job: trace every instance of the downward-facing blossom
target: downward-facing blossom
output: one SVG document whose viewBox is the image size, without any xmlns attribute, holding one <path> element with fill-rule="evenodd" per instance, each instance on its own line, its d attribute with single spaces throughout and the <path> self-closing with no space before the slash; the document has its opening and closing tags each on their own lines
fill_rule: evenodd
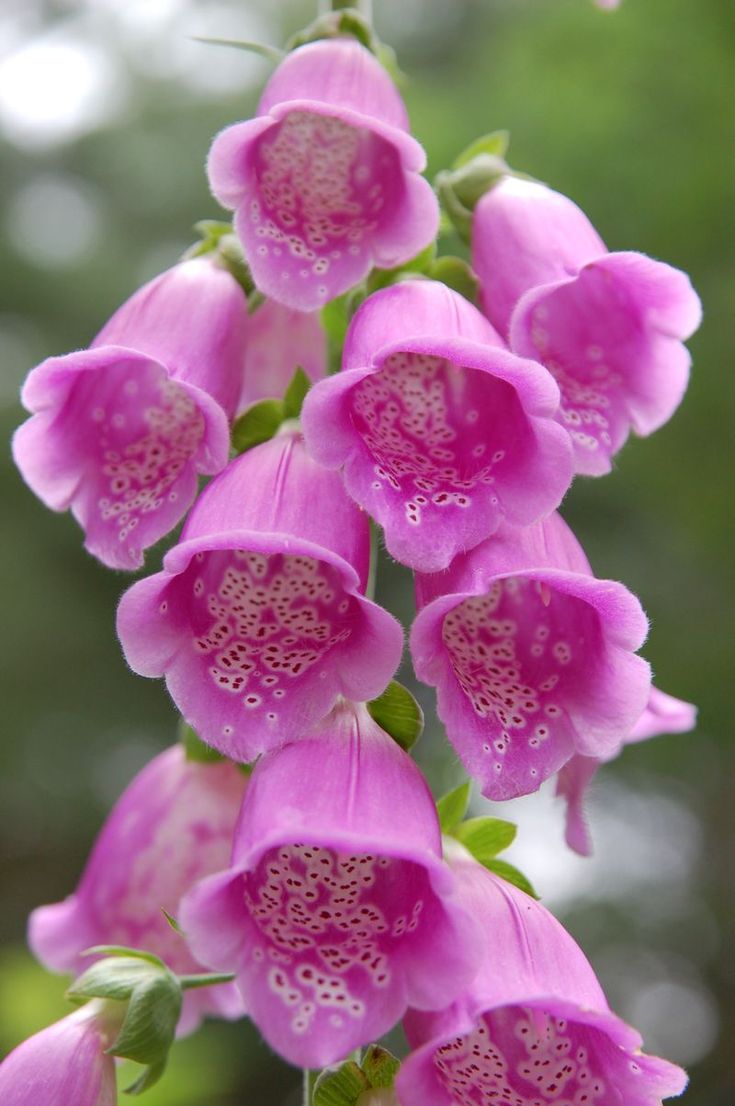
<svg viewBox="0 0 735 1106">
<path fill-rule="evenodd" d="M 565 835 L 568 846 L 581 855 L 589 856 L 592 852 L 592 842 L 584 810 L 584 802 L 586 793 L 597 770 L 606 759 L 574 755 L 558 773 L 556 785 L 556 795 L 565 799 L 567 805 Z M 693 704 L 677 699 L 652 686 L 647 706 L 629 734 L 624 739 L 624 745 L 633 744 L 659 735 L 687 732 L 695 727 L 697 711 Z"/>
<path fill-rule="evenodd" d="M 265 87 L 255 119 L 230 126 L 216 137 L 209 155 L 208 170 L 212 192 L 225 207 L 235 210 L 235 229 L 242 242 L 255 283 L 264 294 L 299 310 L 312 311 L 362 280 L 372 266 L 393 267 L 412 258 L 436 236 L 439 207 L 429 183 L 418 175 L 425 166 L 425 152 L 409 132 L 404 103 L 385 69 L 368 50 L 349 37 L 313 42 L 291 52 L 281 63 Z"/>
<path fill-rule="evenodd" d="M 473 264 L 481 280 L 483 309 L 517 354 L 542 361 L 555 377 L 562 393 L 558 419 L 571 435 L 578 472 L 599 476 L 611 470 L 611 457 L 622 447 L 631 428 L 639 435 L 648 435 L 665 423 L 678 407 L 688 383 L 690 355 L 682 343 L 696 330 L 701 318 L 701 305 L 685 273 L 635 252 L 609 253 L 585 215 L 570 199 L 537 183 L 508 176 L 483 196 L 475 209 L 472 232 Z"/>
<path fill-rule="evenodd" d="M 313 383 L 325 375 L 327 367 L 326 336 L 317 313 L 307 313 L 288 308 L 274 300 L 266 300 L 252 315 L 249 321 L 248 338 L 243 377 L 243 384 L 238 406 L 238 412 L 263 399 L 283 396 L 297 368 L 302 368 Z"/>
<path fill-rule="evenodd" d="M 119 945 L 146 950 L 160 957 L 175 974 L 195 974 L 202 971 L 180 934 L 173 931 L 162 910 L 177 918 L 181 897 L 196 881 L 224 866 L 229 857 L 235 824 L 245 785 L 245 775 L 231 763 L 200 763 L 187 760 L 181 745 L 162 752 L 137 775 L 118 801 L 98 837 L 75 893 L 61 902 L 35 909 L 29 920 L 29 943 L 34 953 L 49 969 L 76 974 L 91 962 L 80 954 L 98 944 Z M 178 1034 L 192 1031 L 207 1012 L 231 1018 L 241 1015 L 241 1002 L 233 984 L 185 991 Z"/>
<path fill-rule="evenodd" d="M 580 546 L 562 519 L 557 515 L 522 531 L 506 528 L 468 554 L 456 558 L 446 573 L 417 576 L 418 615 L 411 632 L 411 649 L 417 677 L 437 688 L 438 710 L 450 740 L 470 774 L 480 782 L 483 794 L 492 799 L 508 799 L 534 791 L 576 754 L 605 760 L 615 755 L 645 708 L 650 686 L 650 666 L 635 653 L 645 638 L 648 623 L 636 598 L 620 583 L 594 578 Z"/>
<path fill-rule="evenodd" d="M 454 901 L 454 877 L 443 861 L 436 809 L 418 767 L 370 717 L 364 706 L 343 702 L 308 736 L 260 759 L 253 773 L 236 832 L 231 867 L 196 886 L 185 898 L 180 916 L 194 953 L 207 965 L 234 971 L 249 1014 L 271 1046 L 293 1064 L 313 1068 L 333 1062 L 389 1030 L 409 1006 L 435 1010 L 451 999 L 474 972 L 478 952 L 475 926 Z"/>
<path fill-rule="evenodd" d="M 60 511 L 70 509 L 86 533 L 85 548 L 112 568 L 135 569 L 143 563 L 143 551 L 171 530 L 184 514 L 196 494 L 198 472 L 215 473 L 226 464 L 229 448 L 228 419 L 233 415 L 241 386 L 247 322 L 247 304 L 243 291 L 229 272 L 203 257 L 181 263 L 142 287 L 119 309 L 86 350 L 48 359 L 31 371 L 22 391 L 23 404 L 34 414 L 15 434 L 12 452 L 25 480 L 48 507 Z"/>
<path fill-rule="evenodd" d="M 452 860 L 459 881 L 460 899 L 483 922 L 486 938 L 478 973 L 459 999 L 439 1013 L 410 1012 L 403 1024 L 414 1052 L 403 1062 L 396 1085 L 400 1106 L 660 1106 L 662 1099 L 680 1094 L 686 1085 L 686 1073 L 668 1061 L 641 1053 L 641 1036 L 611 1011 L 586 956 L 544 906 L 494 875 L 465 855 Z M 437 962 L 444 950 L 437 944 Z"/>
<path fill-rule="evenodd" d="M 114 1041 L 119 1026 L 108 1014 L 113 1005 L 93 1001 L 24 1041 L 6 1057 L 0 1066 L 0 1102 L 5 1106 L 116 1106 L 117 1098 L 114 1059 L 104 1051 Z"/>
<path fill-rule="evenodd" d="M 540 364 L 511 355 L 487 321 L 465 299 L 442 284 L 423 280 L 403 282 L 370 296 L 355 315 L 346 338 L 342 372 L 317 384 L 307 396 L 302 415 L 306 446 L 319 462 L 331 468 L 343 467 L 346 490 L 384 527 L 387 549 L 398 561 L 429 573 L 446 567 L 457 553 L 473 547 L 494 532 L 504 518 L 516 525 L 527 525 L 556 508 L 567 489 L 573 472 L 568 437 L 553 420 L 559 392 L 549 373 Z"/>
<path fill-rule="evenodd" d="M 345 493 L 338 475 L 321 468 L 308 456 L 297 433 L 284 433 L 235 459 L 201 494 L 188 518 L 179 543 L 164 557 L 164 571 L 134 584 L 123 597 L 118 611 L 118 631 L 129 665 L 142 676 L 165 676 L 168 690 L 182 714 L 204 740 L 235 759 L 246 761 L 299 735 L 329 712 L 339 694 L 367 700 L 381 694 L 399 663 L 402 647 L 402 628 L 391 615 L 364 597 L 370 554 L 369 522 Z"/>
</svg>

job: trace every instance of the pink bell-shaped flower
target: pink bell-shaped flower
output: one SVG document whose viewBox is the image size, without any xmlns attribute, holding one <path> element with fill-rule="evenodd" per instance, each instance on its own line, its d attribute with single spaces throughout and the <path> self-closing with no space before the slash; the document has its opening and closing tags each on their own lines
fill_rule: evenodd
<svg viewBox="0 0 735 1106">
<path fill-rule="evenodd" d="M 3 1106 L 116 1106 L 117 1100 L 114 1058 L 104 1052 L 116 1037 L 119 1024 L 110 1025 L 107 1013 L 112 1005 L 93 1000 L 61 1020 L 42 1030 L 23 1042 L 8 1055 L 0 1065 L 0 1101 Z"/>
<path fill-rule="evenodd" d="M 663 425 L 679 406 L 688 382 L 690 355 L 682 343 L 699 327 L 702 306 L 685 273 L 635 252 L 609 253 L 585 215 L 571 200 L 539 183 L 508 176 L 488 191 L 476 205 L 472 230 L 473 265 L 481 281 L 483 309 L 516 354 L 541 361 L 555 377 L 562 395 L 557 419 L 570 432 L 578 472 L 599 476 L 611 470 L 611 457 L 622 447 L 631 428 L 644 437 Z"/>
<path fill-rule="evenodd" d="M 157 954 L 176 975 L 202 972 L 181 935 L 175 932 L 163 914 L 163 909 L 177 919 L 181 896 L 198 880 L 220 869 L 230 857 L 233 833 L 246 782 L 244 774 L 230 762 L 204 763 L 187 760 L 182 746 L 175 746 L 158 755 L 139 773 L 121 796 L 99 835 L 75 893 L 61 902 L 35 909 L 29 920 L 29 944 L 39 960 L 52 970 L 77 974 L 92 961 L 80 955 L 88 948 L 99 944 L 122 945 Z M 185 991 L 178 1035 L 193 1031 L 206 1013 L 233 1019 L 242 1015 L 242 1003 L 233 984 L 219 985 Z"/>
<path fill-rule="evenodd" d="M 164 676 L 172 699 L 201 738 L 235 760 L 247 761 L 302 734 L 329 712 L 339 695 L 368 700 L 382 693 L 401 659 L 403 636 L 398 621 L 364 596 L 370 557 L 369 520 L 346 495 L 340 478 L 312 461 L 297 433 L 285 432 L 235 459 L 203 492 L 190 513 L 178 544 L 165 555 L 163 572 L 135 583 L 123 596 L 118 610 L 118 631 L 129 665 L 142 676 Z"/>
<path fill-rule="evenodd" d="M 604 760 L 575 754 L 559 771 L 556 783 L 556 795 L 567 800 L 565 838 L 569 847 L 581 855 L 587 856 L 592 854 L 592 842 L 584 810 L 584 799 L 593 777 Z M 636 743 L 659 735 L 688 732 L 696 725 L 697 708 L 692 704 L 677 699 L 652 686 L 647 706 L 629 734 L 624 738 L 624 745 Z"/>
<path fill-rule="evenodd" d="M 409 1005 L 432 1010 L 447 1004 L 474 972 L 478 954 L 476 927 L 454 900 L 454 877 L 441 858 L 440 830 L 432 798 L 417 766 L 371 718 L 364 706 L 343 702 L 308 736 L 262 758 L 253 772 L 237 830 L 230 869 L 201 882 L 185 898 L 180 916 L 195 955 L 208 965 L 234 971 L 248 1011 L 269 1044 L 292 1064 L 314 1068 L 333 1062 L 390 1029 Z"/>
<path fill-rule="evenodd" d="M 242 388 L 237 411 L 243 411 L 252 404 L 263 399 L 283 396 L 297 368 L 302 368 L 312 383 L 324 377 L 327 367 L 326 335 L 317 313 L 305 313 L 286 307 L 274 300 L 267 300 L 250 316 Z"/>
<path fill-rule="evenodd" d="M 620 583 L 595 579 L 579 544 L 559 515 L 555 515 L 525 530 L 505 529 L 464 556 L 457 557 L 446 573 L 416 576 L 418 614 L 411 633 L 411 649 L 417 677 L 437 688 L 438 710 L 450 741 L 470 774 L 479 781 L 484 795 L 499 801 L 532 792 L 576 754 L 603 759 L 614 757 L 644 710 L 650 690 L 650 666 L 634 653 L 646 638 L 647 622 L 638 600 Z"/>
<path fill-rule="evenodd" d="M 680 1094 L 686 1085 L 686 1073 L 668 1061 L 641 1053 L 641 1036 L 611 1011 L 587 958 L 560 924 L 542 905 L 482 867 L 459 847 L 451 861 L 459 881 L 460 899 L 484 925 L 486 938 L 479 972 L 457 1001 L 438 1013 L 410 1011 L 403 1024 L 413 1051 L 403 1063 L 395 1085 L 400 1106 L 598 1106 L 660 1106 L 663 1098 Z"/>
<path fill-rule="evenodd" d="M 323 466 L 343 469 L 347 491 L 384 527 L 387 549 L 398 560 L 425 573 L 445 568 L 455 555 L 484 541 L 505 518 L 516 525 L 528 525 L 557 507 L 572 478 L 572 460 L 568 437 L 554 421 L 559 392 L 551 376 L 541 365 L 509 353 L 491 326 L 464 298 L 436 281 L 406 281 L 371 295 L 357 312 L 347 333 L 342 372 L 316 384 L 305 400 L 302 416 L 306 447 Z"/>
<path fill-rule="evenodd" d="M 248 307 L 243 291 L 230 273 L 207 258 L 198 258 L 178 264 L 141 288 L 119 309 L 86 350 L 47 359 L 30 373 L 22 392 L 23 404 L 34 414 L 16 432 L 13 443 L 14 458 L 25 480 L 48 507 L 61 512 L 69 508 L 85 531 L 87 550 L 111 568 L 136 569 L 143 563 L 143 551 L 169 532 L 183 516 L 196 494 L 198 473 L 217 473 L 226 463 L 229 450 L 228 419 L 233 416 L 242 382 Z"/>
<path fill-rule="evenodd" d="M 349 37 L 307 43 L 290 53 L 277 68 L 264 90 L 255 119 L 228 127 L 216 137 L 209 156 L 208 173 L 213 194 L 226 207 L 235 211 L 234 223 L 257 287 L 267 296 L 303 311 L 313 311 L 362 280 L 373 265 L 390 269 L 412 258 L 434 238 L 438 228 L 438 204 L 429 183 L 419 175 L 425 165 L 425 153 L 410 133 L 404 103 L 386 71 L 370 51 Z"/>
</svg>

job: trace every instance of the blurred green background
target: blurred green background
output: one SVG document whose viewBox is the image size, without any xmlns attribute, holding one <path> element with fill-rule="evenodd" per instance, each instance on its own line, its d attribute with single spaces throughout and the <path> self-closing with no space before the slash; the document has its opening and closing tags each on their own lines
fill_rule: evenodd
<svg viewBox="0 0 735 1106">
<path fill-rule="evenodd" d="M 731 791 L 735 768 L 732 722 L 733 530 L 733 311 L 735 288 L 732 166 L 735 40 L 732 0 L 626 0 L 615 14 L 580 0 L 375 0 L 376 28 L 398 49 L 414 131 L 428 150 L 431 174 L 447 164 L 476 135 L 502 126 L 512 130 L 511 163 L 576 198 L 612 249 L 638 249 L 688 270 L 705 304 L 705 323 L 693 342 L 693 380 L 682 410 L 652 440 L 630 442 L 611 477 L 577 482 L 564 508 L 599 574 L 622 579 L 640 595 L 653 623 L 647 650 L 660 687 L 700 704 L 699 730 L 634 747 L 601 775 L 590 806 L 597 851 L 590 861 L 573 858 L 561 842 L 561 811 L 548 792 L 501 809 L 522 826 L 513 855 L 589 953 L 616 1010 L 642 1028 L 647 1046 L 691 1067 L 686 1106 L 731 1106 L 735 1098 L 735 820 Z M 240 52 L 198 45 L 191 35 L 255 38 L 275 43 L 314 16 L 314 5 L 277 0 L 5 0 L 0 7 L 0 223 L 0 417 L 5 440 L 23 417 L 16 395 L 26 371 L 42 358 L 85 345 L 115 307 L 143 281 L 173 262 L 188 243 L 193 221 L 218 215 L 202 169 L 211 136 L 225 124 L 251 114 L 268 65 Z M 2 780 L 0 784 L 4 949 L 0 957 L 0 1043 L 5 1049 L 65 1011 L 62 980 L 43 974 L 23 948 L 25 919 L 30 908 L 70 893 L 104 814 L 136 770 L 174 737 L 174 714 L 161 685 L 128 673 L 114 635 L 114 604 L 129 580 L 100 567 L 82 551 L 80 531 L 69 517 L 48 513 L 21 483 L 5 449 L 2 473 Z M 295 1106 L 298 1076 L 271 1056 L 249 1024 L 212 1024 L 176 1050 L 167 1077 L 145 1099 L 153 1106 Z M 431 722 L 417 752 L 437 792 L 459 778 L 458 766 Z M 409 622 L 412 602 L 409 576 L 386 565 L 380 597 Z M 149 570 L 158 567 L 160 549 L 148 555 Z"/>
</svg>

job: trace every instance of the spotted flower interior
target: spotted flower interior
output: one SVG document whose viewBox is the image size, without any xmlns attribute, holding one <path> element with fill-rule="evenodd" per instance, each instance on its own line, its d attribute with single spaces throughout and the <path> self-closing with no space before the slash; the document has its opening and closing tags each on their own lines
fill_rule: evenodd
<svg viewBox="0 0 735 1106">
<path fill-rule="evenodd" d="M 609 458 L 624 444 L 631 422 L 631 406 L 635 409 L 637 375 L 644 375 L 645 363 L 652 357 L 650 338 L 646 330 L 644 314 L 621 283 L 613 280 L 606 271 L 590 269 L 574 281 L 564 284 L 538 299 L 519 325 L 524 333 L 524 347 L 547 367 L 559 384 L 562 399 L 557 419 L 570 433 L 578 471 L 593 474 L 609 472 Z"/>
<path fill-rule="evenodd" d="M 295 110 L 269 129 L 258 141 L 251 161 L 257 189 L 240 226 L 253 265 L 262 270 L 266 264 L 277 273 L 276 284 L 282 289 L 284 302 L 292 299 L 287 286 L 295 286 L 295 296 L 304 296 L 297 286 L 314 286 L 314 308 L 361 278 L 373 261 L 372 239 L 392 218 L 404 189 L 400 159 L 391 144 L 368 129 L 352 126 L 335 117 Z"/>
<path fill-rule="evenodd" d="M 504 465 L 517 463 L 531 447 L 527 421 L 512 386 L 484 371 L 465 368 L 440 357 L 419 353 L 399 352 L 388 357 L 379 371 L 362 379 L 351 392 L 351 419 L 372 462 L 372 480 L 367 488 L 369 509 L 386 525 L 390 546 L 390 531 L 400 534 L 401 547 L 415 546 L 421 530 L 427 530 L 426 543 L 434 545 L 433 537 L 444 544 L 453 532 L 460 547 L 463 533 L 481 516 L 486 537 L 497 525 L 502 510 Z"/>
<path fill-rule="evenodd" d="M 199 694 L 186 713 L 201 734 L 218 746 L 223 738 L 225 744 L 242 730 L 263 731 L 257 753 L 267 746 L 269 732 L 280 743 L 296 718 L 301 722 L 309 704 L 317 710 L 316 718 L 327 712 L 319 695 L 336 695 L 331 651 L 350 637 L 356 620 L 361 620 L 357 599 L 346 593 L 338 571 L 327 563 L 306 556 L 259 553 L 244 549 L 197 552 L 186 571 L 171 583 L 159 609 L 162 615 L 175 611 L 175 618 L 185 620 L 190 662 L 186 678 L 196 682 Z"/>
<path fill-rule="evenodd" d="M 445 616 L 442 626 L 442 637 L 456 681 L 477 720 L 481 720 L 484 739 L 474 753 L 487 764 L 483 774 L 499 792 L 512 785 L 517 794 L 533 790 L 571 755 L 574 749 L 575 728 L 569 712 L 579 710 L 594 691 L 602 649 L 602 635 L 598 613 L 589 603 L 545 583 L 518 576 L 494 581 L 486 594 L 464 600 Z"/>
<path fill-rule="evenodd" d="M 188 393 L 171 379 L 159 364 L 137 360 L 129 362 L 118 360 L 99 371 L 80 372 L 59 419 L 69 439 L 61 456 L 78 473 L 79 487 L 73 502 L 75 513 L 87 530 L 89 548 L 113 567 L 130 568 L 140 564 L 141 551 L 166 534 L 187 509 L 196 488 L 196 459 L 205 438 L 205 418 Z"/>
<path fill-rule="evenodd" d="M 344 1030 L 345 1038 L 364 1039 L 363 1019 L 382 1019 L 389 1028 L 392 1004 L 403 997 L 402 948 L 413 943 L 417 929 L 433 926 L 437 909 L 425 869 L 416 863 L 375 855 L 347 855 L 313 845 L 294 844 L 268 850 L 255 871 L 244 876 L 244 900 L 253 925 L 244 955 L 251 960 L 246 972 L 253 977 L 253 987 L 269 996 L 271 1027 L 275 1022 L 294 1035 Z"/>
<path fill-rule="evenodd" d="M 437 1078 L 453 1106 L 614 1106 L 645 1106 L 653 1101 L 643 1084 L 645 1078 L 643 1065 L 614 1044 L 602 1030 L 554 1016 L 540 1009 L 510 1006 L 485 1013 L 471 1033 L 448 1042 L 434 1051 L 433 1062 Z"/>
</svg>

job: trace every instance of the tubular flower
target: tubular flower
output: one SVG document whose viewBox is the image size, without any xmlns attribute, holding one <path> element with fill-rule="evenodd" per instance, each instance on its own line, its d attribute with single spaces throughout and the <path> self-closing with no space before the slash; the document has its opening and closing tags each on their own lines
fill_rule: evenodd
<svg viewBox="0 0 735 1106">
<path fill-rule="evenodd" d="M 429 183 L 418 175 L 425 166 L 425 153 L 409 132 L 405 107 L 387 72 L 368 50 L 348 37 L 309 43 L 288 54 L 265 87 L 255 119 L 228 127 L 216 137 L 209 156 L 208 171 L 213 194 L 226 207 L 235 211 L 235 228 L 241 240 L 256 285 L 265 295 L 302 311 L 313 311 L 362 280 L 373 265 L 391 268 L 411 259 L 434 238 L 438 225 L 438 204 Z"/>
<path fill-rule="evenodd" d="M 316 313 L 297 312 L 273 300 L 267 300 L 250 317 L 242 389 L 238 406 L 238 412 L 263 399 L 283 396 L 297 368 L 301 367 L 312 382 L 322 378 L 326 373 L 327 361 L 326 336 Z"/>
<path fill-rule="evenodd" d="M 94 1000 L 24 1041 L 6 1057 L 0 1066 L 0 1101 L 6 1106 L 116 1106 L 117 1098 L 114 1059 L 103 1051 L 113 1042 L 119 1026 L 109 1027 L 105 1016 L 106 1004 Z"/>
<path fill-rule="evenodd" d="M 26 482 L 48 507 L 61 512 L 69 508 L 85 531 L 87 550 L 111 568 L 136 569 L 143 563 L 143 551 L 167 533 L 182 517 L 196 494 L 198 472 L 215 473 L 226 464 L 229 448 L 228 418 L 233 416 L 241 384 L 248 307 L 242 289 L 228 272 L 205 258 L 182 262 L 141 288 L 120 308 L 86 350 L 48 359 L 31 371 L 22 391 L 23 404 L 34 414 L 16 432 L 13 443 L 14 458 Z"/>
<path fill-rule="evenodd" d="M 299 735 L 328 713 L 340 694 L 367 700 L 381 694 L 400 661 L 403 630 L 391 615 L 364 597 L 370 554 L 369 521 L 346 495 L 338 476 L 312 462 L 297 434 L 284 433 L 235 459 L 202 493 L 185 524 L 179 544 L 166 554 L 163 571 L 133 585 L 123 597 L 118 612 L 118 631 L 129 665 L 142 676 L 165 676 L 168 690 L 182 714 L 203 739 L 233 759 L 247 761 Z"/>
<path fill-rule="evenodd" d="M 53 971 L 76 973 L 91 961 L 80 954 L 98 943 L 140 948 L 159 956 L 176 974 L 196 974 L 202 970 L 181 937 L 166 920 L 163 910 L 178 918 L 180 898 L 196 881 L 219 869 L 229 858 L 234 829 L 246 781 L 241 771 L 230 763 L 199 763 L 187 760 L 181 745 L 162 752 L 137 775 L 119 800 L 100 833 L 75 893 L 61 902 L 36 909 L 29 919 L 29 942 L 36 957 Z M 242 1003 L 232 983 L 185 991 L 178 1035 L 193 1031 L 206 1013 L 234 1018 L 242 1015 Z"/>
<path fill-rule="evenodd" d="M 396 1084 L 400 1106 L 608 1106 L 660 1106 L 663 1098 L 680 1094 L 687 1083 L 685 1071 L 666 1061 L 640 1052 L 641 1036 L 611 1011 L 592 969 L 574 940 L 542 905 L 466 856 L 452 860 L 459 882 L 460 900 L 482 920 L 488 936 L 479 972 L 457 1001 L 439 1013 L 409 1012 L 404 1024 L 413 1052 L 402 1065 Z"/>
<path fill-rule="evenodd" d="M 469 773 L 480 782 L 484 796 L 501 801 L 531 792 L 576 754 L 608 760 L 616 754 L 645 707 L 650 687 L 650 666 L 634 653 L 644 641 L 648 624 L 637 599 L 620 583 L 595 579 L 580 546 L 560 516 L 556 515 L 523 531 L 506 528 L 468 554 L 457 558 L 446 573 L 416 576 L 418 614 L 411 633 L 411 649 L 417 677 L 437 688 L 438 710 L 450 740 Z"/>
<path fill-rule="evenodd" d="M 565 836 L 568 846 L 581 855 L 587 856 L 592 854 L 592 842 L 584 810 L 584 801 L 587 790 L 597 770 L 605 760 L 575 754 L 559 772 L 556 783 L 556 795 L 564 798 L 567 804 Z M 643 713 L 624 741 L 625 745 L 639 742 L 658 735 L 689 732 L 696 724 L 697 708 L 692 704 L 679 700 L 652 686 L 648 703 Z"/>
<path fill-rule="evenodd" d="M 688 382 L 690 355 L 682 343 L 696 330 L 701 319 L 701 304 L 685 273 L 635 252 L 609 253 L 583 212 L 569 199 L 539 183 L 507 177 L 483 196 L 475 210 L 472 234 L 473 264 L 481 280 L 483 309 L 517 354 L 542 361 L 558 381 L 562 399 L 557 419 L 570 432 L 578 472 L 599 476 L 611 470 L 611 457 L 622 447 L 631 428 L 644 437 L 663 425 L 679 406 Z"/>
<path fill-rule="evenodd" d="M 511 355 L 487 321 L 462 297 L 438 282 L 406 281 L 370 296 L 354 317 L 346 338 L 342 372 L 317 384 L 307 396 L 302 413 L 305 440 L 312 455 L 327 468 L 343 467 L 346 490 L 384 526 L 387 549 L 398 560 L 425 573 L 445 568 L 457 553 L 473 547 L 493 533 L 503 519 L 525 526 L 556 508 L 571 481 L 572 463 L 568 437 L 552 419 L 558 404 L 558 388 L 542 365 Z"/>
<path fill-rule="evenodd" d="M 314 1067 L 331 1063 L 387 1031 L 411 1004 L 420 1009 L 440 1008 L 473 975 L 477 958 L 475 925 L 454 901 L 454 876 L 442 860 L 437 811 L 417 766 L 370 717 L 364 706 L 343 702 L 308 737 L 263 757 L 254 770 L 236 833 L 231 868 L 196 885 L 184 900 L 181 917 L 193 950 L 206 963 L 235 971 L 247 1010 L 271 1046 L 293 1064 Z"/>
</svg>

